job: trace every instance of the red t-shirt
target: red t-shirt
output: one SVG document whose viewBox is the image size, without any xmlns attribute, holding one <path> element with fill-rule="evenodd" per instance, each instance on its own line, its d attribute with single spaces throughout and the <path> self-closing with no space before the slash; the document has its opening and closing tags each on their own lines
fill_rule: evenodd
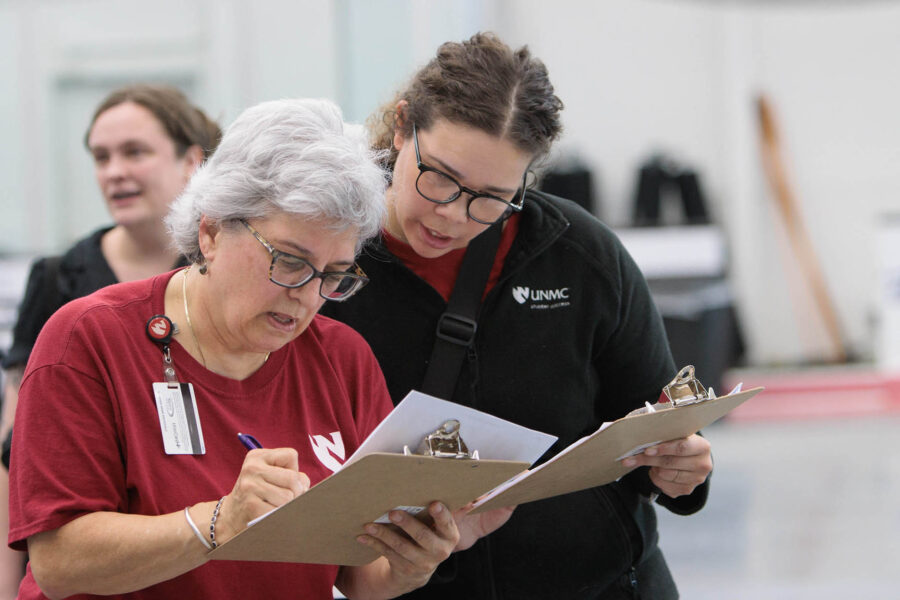
<svg viewBox="0 0 900 600">
<path fill-rule="evenodd" d="M 342 324 L 318 315 L 302 335 L 274 353 L 251 377 L 239 382 L 205 370 L 175 341 L 170 352 L 179 381 L 193 383 L 206 451 L 205 455 L 166 455 L 151 384 L 164 381 L 162 350 L 145 335 L 145 324 L 152 315 L 164 313 L 164 291 L 172 272 L 143 281 L 115 285 L 64 306 L 43 328 L 27 367 L 20 391 L 10 482 L 10 545 L 22 550 L 29 535 L 58 528 L 85 513 L 104 511 L 149 515 L 172 513 L 200 501 L 215 500 L 231 491 L 247 451 L 235 436 L 239 432 L 253 433 L 265 447 L 292 447 L 298 449 L 300 466 L 314 484 L 331 474 L 336 463 L 343 463 L 393 407 L 382 374 L 369 347 L 355 331 Z M 130 598 L 331 598 L 337 566 L 254 562 L 212 561 L 182 576 L 124 596 Z M 44 598 L 29 570 L 20 590 L 19 598 Z"/>
<path fill-rule="evenodd" d="M 456 249 L 436 258 L 425 258 L 417 254 L 410 245 L 391 235 L 387 230 L 383 230 L 383 235 L 387 249 L 401 260 L 406 266 L 440 293 L 444 300 L 448 301 L 459 272 L 466 248 Z M 518 231 L 520 214 L 514 212 L 508 219 L 501 235 L 501 239 L 483 296 L 485 296 L 499 279 L 507 255 Z"/>
</svg>

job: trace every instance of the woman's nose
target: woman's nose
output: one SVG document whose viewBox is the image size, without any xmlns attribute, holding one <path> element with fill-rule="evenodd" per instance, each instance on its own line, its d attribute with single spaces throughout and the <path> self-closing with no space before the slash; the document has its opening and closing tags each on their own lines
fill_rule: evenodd
<svg viewBox="0 0 900 600">
<path fill-rule="evenodd" d="M 118 179 L 124 177 L 126 172 L 125 160 L 112 154 L 108 159 L 98 170 L 98 174 L 103 178 L 108 179 Z"/>
<path fill-rule="evenodd" d="M 318 278 L 314 278 L 304 285 L 297 288 L 287 288 L 289 295 L 294 299 L 300 302 L 305 306 L 318 310 L 320 306 L 325 300 L 321 297 L 319 292 L 322 280 Z"/>
<path fill-rule="evenodd" d="M 440 216 L 452 222 L 459 223 L 465 223 L 468 219 L 468 203 L 470 199 L 468 194 L 462 192 L 459 198 L 449 203 L 443 204 L 435 204 L 435 212 Z"/>
</svg>

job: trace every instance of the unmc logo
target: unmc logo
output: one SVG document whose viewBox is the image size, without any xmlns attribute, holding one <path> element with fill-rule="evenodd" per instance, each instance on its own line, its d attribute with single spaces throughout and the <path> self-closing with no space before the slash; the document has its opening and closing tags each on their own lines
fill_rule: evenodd
<svg viewBox="0 0 900 600">
<path fill-rule="evenodd" d="M 530 290 L 529 287 L 517 286 L 513 288 L 512 293 L 515 300 L 520 304 L 524 304 L 528 298 Z"/>
<path fill-rule="evenodd" d="M 526 286 L 515 286 L 512 290 L 513 297 L 519 304 L 523 304 L 530 299 L 533 302 L 544 302 L 567 301 L 569 298 L 569 287 L 553 289 L 539 290 L 533 290 Z"/>
</svg>

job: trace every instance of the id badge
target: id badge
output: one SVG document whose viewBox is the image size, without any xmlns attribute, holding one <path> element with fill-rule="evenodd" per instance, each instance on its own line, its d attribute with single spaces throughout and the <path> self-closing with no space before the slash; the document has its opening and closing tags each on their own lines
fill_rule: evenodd
<svg viewBox="0 0 900 600">
<path fill-rule="evenodd" d="M 205 455 L 205 447 L 192 384 L 179 382 L 172 384 L 161 382 L 154 382 L 153 389 L 166 454 L 171 455 L 187 454 L 198 455 Z"/>
</svg>

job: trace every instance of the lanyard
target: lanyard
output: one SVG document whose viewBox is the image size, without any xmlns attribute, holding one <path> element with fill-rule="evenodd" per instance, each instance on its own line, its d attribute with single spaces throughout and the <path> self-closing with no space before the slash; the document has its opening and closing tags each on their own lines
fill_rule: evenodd
<svg viewBox="0 0 900 600">
<path fill-rule="evenodd" d="M 163 355 L 163 373 L 167 386 L 171 388 L 177 388 L 179 385 L 171 357 L 169 347 L 172 340 L 172 336 L 177 332 L 177 327 L 166 315 L 154 315 L 148 321 L 145 328 L 147 336 L 154 342 L 160 345 Z"/>
</svg>

